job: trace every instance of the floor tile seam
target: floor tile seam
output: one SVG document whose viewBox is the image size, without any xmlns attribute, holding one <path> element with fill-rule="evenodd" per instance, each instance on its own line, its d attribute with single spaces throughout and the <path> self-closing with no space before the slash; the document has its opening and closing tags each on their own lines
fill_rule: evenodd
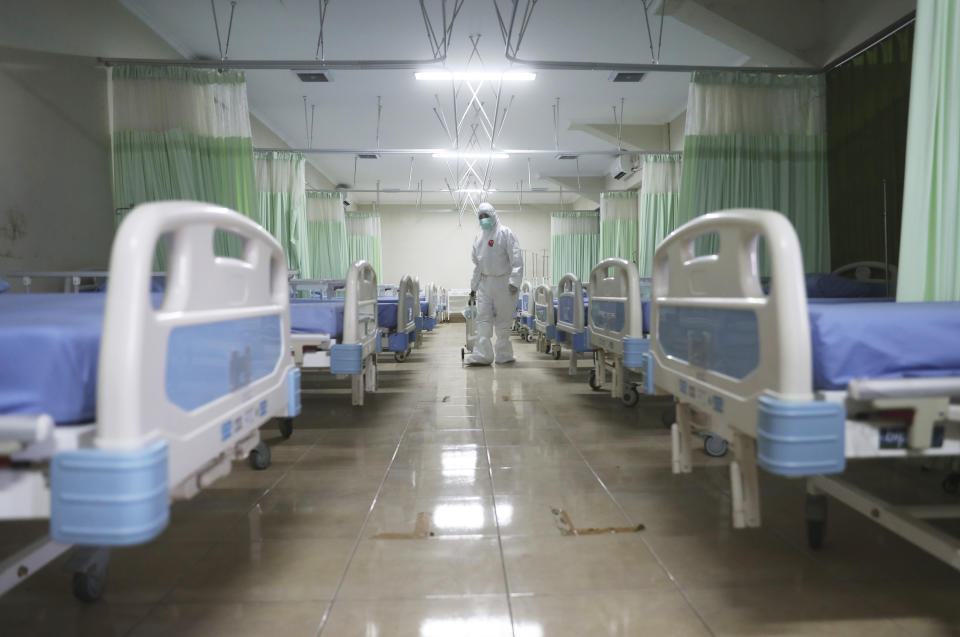
<svg viewBox="0 0 960 637">
<path fill-rule="evenodd" d="M 482 441 L 487 459 L 487 469 L 493 503 L 493 512 L 496 531 L 498 549 L 500 557 L 509 620 L 510 622 L 511 636 L 516 637 L 515 625 L 516 621 L 511 600 L 510 585 L 507 570 L 499 517 L 496 504 L 496 490 L 490 453 L 486 438 L 484 409 L 478 405 L 478 416 L 480 420 Z"/>
<path fill-rule="evenodd" d="M 411 412 L 407 417 L 407 421 L 396 444 L 393 454 L 385 470 L 366 514 L 348 558 L 335 588 L 334 592 L 315 632 L 315 637 L 320 637 L 327 623 L 352 562 L 364 537 L 365 530 L 382 492 L 388 476 L 409 428 L 415 412 Z"/>
<path fill-rule="evenodd" d="M 640 539 L 669 580 L 682 597 L 690 610 L 694 613 L 705 629 L 713 637 L 717 636 L 705 618 L 680 585 L 677 579 L 666 565 L 661 557 L 653 548 L 641 532 Z M 592 465 L 587 460 L 580 449 L 576 446 L 563 427 L 559 427 L 570 444 L 574 445 L 581 458 L 595 478 L 601 485 L 603 490 L 612 501 L 627 521 L 633 524 L 633 518 L 626 511 L 618 500 L 614 497 L 604 481 L 600 477 Z"/>
</svg>

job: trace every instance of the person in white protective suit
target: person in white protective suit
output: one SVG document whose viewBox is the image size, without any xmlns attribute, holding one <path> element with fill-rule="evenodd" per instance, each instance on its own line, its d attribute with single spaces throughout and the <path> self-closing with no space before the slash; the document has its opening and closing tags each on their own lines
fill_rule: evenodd
<svg viewBox="0 0 960 637">
<path fill-rule="evenodd" d="M 518 293 L 523 275 L 523 261 L 519 243 L 513 232 L 499 221 L 494 207 L 488 203 L 482 203 L 478 210 L 479 221 L 482 229 L 473 244 L 472 257 L 475 266 L 471 284 L 471 297 L 477 297 L 478 313 L 477 338 L 472 352 L 466 359 L 467 365 L 483 365 L 511 363 L 515 360 L 509 337 L 518 300 Z M 496 332 L 496 346 L 491 340 Z"/>
</svg>

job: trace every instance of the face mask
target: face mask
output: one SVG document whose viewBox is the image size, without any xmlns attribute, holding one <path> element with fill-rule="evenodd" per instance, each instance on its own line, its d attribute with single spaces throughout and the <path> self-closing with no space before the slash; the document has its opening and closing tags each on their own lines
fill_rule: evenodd
<svg viewBox="0 0 960 637">
<path fill-rule="evenodd" d="M 479 220 L 480 226 L 484 229 L 489 229 L 493 227 L 494 223 L 492 218 L 487 217 Z"/>
</svg>

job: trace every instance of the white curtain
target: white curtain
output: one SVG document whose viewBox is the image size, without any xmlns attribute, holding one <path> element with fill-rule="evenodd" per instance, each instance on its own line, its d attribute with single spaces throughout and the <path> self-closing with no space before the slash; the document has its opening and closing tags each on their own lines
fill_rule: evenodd
<svg viewBox="0 0 960 637">
<path fill-rule="evenodd" d="M 303 154 L 288 152 L 256 152 L 254 156 L 255 175 L 259 197 L 259 223 L 273 235 L 285 250 L 289 269 L 300 269 L 300 253 L 302 249 L 306 209 L 305 172 L 305 160 Z"/>
<path fill-rule="evenodd" d="M 642 181 L 639 198 L 638 269 L 641 277 L 651 277 L 654 252 L 661 241 L 676 228 L 678 203 L 682 161 L 680 155 L 670 154 L 647 155 L 643 158 Z"/>
<path fill-rule="evenodd" d="M 373 266 L 380 281 L 381 279 L 381 218 L 379 213 L 373 212 L 347 212 L 346 217 L 346 228 L 349 262 L 353 263 L 361 259 L 369 261 Z"/>
<path fill-rule="evenodd" d="M 312 191 L 307 193 L 306 218 L 306 244 L 304 252 L 301 256 L 301 274 L 302 278 L 321 279 L 337 279 L 344 278 L 349 267 L 345 225 L 345 214 L 342 194 L 338 192 L 320 192 Z"/>
<path fill-rule="evenodd" d="M 822 75 L 783 75 L 733 72 L 698 72 L 693 75 L 689 90 L 684 146 L 684 164 L 677 223 L 682 224 L 705 213 L 732 208 L 759 208 L 782 212 L 792 223 L 800 240 L 806 271 L 811 272 L 830 271 L 830 243 L 827 192 L 825 111 L 825 83 Z M 709 241 L 698 243 L 698 251 L 711 251 L 716 248 Z M 760 268 L 766 272 L 766 255 L 762 251 Z"/>
<path fill-rule="evenodd" d="M 638 257 L 638 193 L 634 191 L 613 191 L 601 193 L 600 221 L 601 233 L 601 248 L 600 259 L 617 257 L 636 262 Z"/>
</svg>

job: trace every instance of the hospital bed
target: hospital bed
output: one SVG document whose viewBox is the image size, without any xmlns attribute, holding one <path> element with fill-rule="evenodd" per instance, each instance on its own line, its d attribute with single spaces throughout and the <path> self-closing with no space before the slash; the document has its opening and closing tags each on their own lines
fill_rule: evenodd
<svg viewBox="0 0 960 637">
<path fill-rule="evenodd" d="M 672 464 L 674 473 L 691 472 L 692 433 L 706 428 L 729 440 L 734 457 L 730 465 L 733 523 L 738 528 L 761 525 L 757 469 L 807 479 L 806 525 L 810 547 L 819 548 L 824 540 L 828 494 L 956 568 L 960 568 L 960 542 L 924 520 L 960 516 L 957 507 L 895 506 L 841 478 L 848 461 L 960 456 L 960 410 L 955 400 L 960 394 L 960 303 L 821 303 L 807 302 L 800 245 L 789 221 L 778 213 L 754 210 L 733 210 L 701 216 L 668 236 L 655 251 L 650 350 L 646 358 L 645 390 L 670 392 L 677 402 L 677 421 L 672 428 Z M 765 241 L 772 269 L 770 293 L 763 292 L 757 272 L 758 236 Z M 694 240 L 711 232 L 720 236 L 716 254 L 695 257 Z"/>
<path fill-rule="evenodd" d="M 419 304 L 414 281 L 410 276 L 406 275 L 400 279 L 399 286 L 392 286 L 397 292 L 397 296 L 392 297 L 379 296 L 378 301 L 378 323 L 382 344 L 386 342 L 386 351 L 394 352 L 394 357 L 397 362 L 403 362 L 407 359 L 415 337 L 415 329 L 414 310 Z"/>
<path fill-rule="evenodd" d="M 602 261 L 592 269 L 588 289 L 588 325 L 590 344 L 594 351 L 594 366 L 587 381 L 593 389 L 598 390 L 609 384 L 612 397 L 619 398 L 628 406 L 637 405 L 640 396 L 636 384 L 631 379 L 631 370 L 639 371 L 643 362 L 642 356 L 648 350 L 648 341 L 644 336 L 648 331 L 649 299 L 642 299 L 643 286 L 635 264 L 620 258 L 609 258 Z"/>
<path fill-rule="evenodd" d="M 438 289 L 439 306 L 438 309 L 438 322 L 449 322 L 449 315 L 448 292 L 446 288 L 441 285 Z"/>
<path fill-rule="evenodd" d="M 151 541 L 167 527 L 171 498 L 188 498 L 230 472 L 233 460 L 247 457 L 257 469 L 269 464 L 269 448 L 260 440 L 259 427 L 272 418 L 291 419 L 300 411 L 300 376 L 289 356 L 289 314 L 284 251 L 267 232 L 247 218 L 217 206 L 194 202 L 159 202 L 138 206 L 125 218 L 114 240 L 110 261 L 110 286 L 106 294 L 2 294 L 0 303 L 0 519 L 50 518 L 50 534 L 0 564 L 0 595 L 76 544 L 86 547 L 128 546 Z M 108 552 L 90 549 L 80 556 L 73 588 L 79 598 L 92 602 L 102 591 Z M 163 294 L 150 293 L 151 265 L 155 244 L 165 238 L 170 262 L 168 284 Z M 214 231 L 229 232 L 245 241 L 242 258 L 217 257 L 212 250 Z"/>
<path fill-rule="evenodd" d="M 343 299 L 294 299 L 290 301 L 291 344 L 295 363 L 303 369 L 328 369 L 332 374 L 351 377 L 353 406 L 363 406 L 365 391 L 376 391 L 376 357 L 379 347 L 378 310 L 378 291 L 376 274 L 370 262 L 360 260 L 349 267 L 345 282 Z"/>
<path fill-rule="evenodd" d="M 439 298 L 439 288 L 435 283 L 431 282 L 426 285 L 424 292 L 424 299 L 426 303 L 422 313 L 422 330 L 431 331 L 436 328 L 438 314 L 440 305 Z"/>
<path fill-rule="evenodd" d="M 290 294 L 291 298 L 306 298 L 327 299 L 342 298 L 344 290 L 346 286 L 346 279 L 289 279 Z"/>
<path fill-rule="evenodd" d="M 559 348 L 565 345 L 570 352 L 570 364 L 568 372 L 571 376 L 576 374 L 579 355 L 591 351 L 589 331 L 586 326 L 589 307 L 589 300 L 579 278 L 575 274 L 569 273 L 562 277 L 557 287 L 556 318 L 556 340 Z"/>
</svg>

